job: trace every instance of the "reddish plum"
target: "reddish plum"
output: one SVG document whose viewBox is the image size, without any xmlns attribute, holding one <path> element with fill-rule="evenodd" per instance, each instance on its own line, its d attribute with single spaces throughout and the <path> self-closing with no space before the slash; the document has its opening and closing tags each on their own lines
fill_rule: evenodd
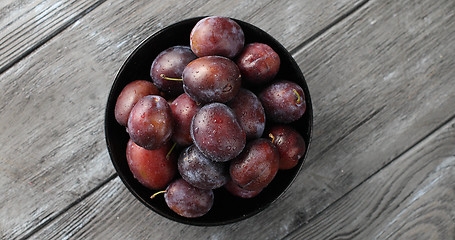
<svg viewBox="0 0 455 240">
<path fill-rule="evenodd" d="M 263 133 L 265 126 L 266 118 L 263 106 L 258 98 L 254 93 L 247 89 L 241 88 L 239 92 L 235 98 L 226 104 L 234 111 L 236 116 L 239 123 L 245 131 L 247 139 L 252 139 L 261 137 Z"/>
<path fill-rule="evenodd" d="M 305 96 L 302 88 L 296 83 L 284 80 L 282 80 L 273 83 L 264 89 L 262 91 L 259 95 L 259 99 L 261 100 L 263 106 L 266 113 L 267 118 L 275 122 L 282 123 L 289 123 L 297 120 L 305 113 L 306 107 Z"/>
<path fill-rule="evenodd" d="M 168 103 L 163 97 L 154 95 L 149 95 L 140 99 L 133 108 L 128 119 L 128 132 L 132 140 L 141 147 L 151 150 L 158 149 L 171 139 L 173 132 L 173 121 L 171 108 Z"/>
<path fill-rule="evenodd" d="M 226 102 L 234 98 L 241 86 L 241 75 L 237 66 L 234 62 L 227 58 L 219 56 L 208 56 L 199 58 L 190 62 L 184 70 L 182 75 L 183 79 L 183 87 L 185 92 L 194 100 L 199 103 L 218 102 Z"/>
<path fill-rule="evenodd" d="M 243 198 L 252 198 L 258 195 L 262 190 L 256 190 L 254 191 L 246 190 L 240 187 L 234 182 L 231 180 L 224 185 L 224 186 L 227 191 L 233 195 Z"/>
<path fill-rule="evenodd" d="M 143 80 L 136 80 L 126 85 L 122 90 L 117 99 L 115 107 L 115 118 L 118 123 L 123 126 L 127 126 L 128 118 L 131 111 L 134 105 L 143 97 L 147 95 L 156 95 L 160 93 L 158 88 L 151 82 Z"/>
<path fill-rule="evenodd" d="M 263 85 L 271 81 L 275 77 L 279 70 L 280 66 L 280 57 L 270 46 L 263 43 L 251 43 L 245 46 L 245 47 L 238 57 L 236 61 L 237 65 L 238 65 L 242 75 L 242 78 L 248 83 L 255 86 L 259 85 Z"/>
<path fill-rule="evenodd" d="M 268 139 L 260 138 L 248 143 L 243 152 L 230 163 L 230 175 L 232 180 L 240 187 L 246 190 L 253 191 L 257 191 L 266 187 L 273 179 L 278 171 L 279 163 L 279 153 L 275 146 Z"/>
<path fill-rule="evenodd" d="M 192 139 L 190 133 L 191 122 L 193 117 L 200 108 L 201 106 L 193 100 L 185 93 L 183 93 L 174 100 L 170 105 L 173 114 L 174 124 L 174 133 L 172 139 L 177 143 L 182 146 L 188 146 L 192 144 Z"/>
<path fill-rule="evenodd" d="M 244 45 L 244 33 L 240 26 L 236 22 L 231 19 L 226 17 L 213 16 L 204 18 L 197 22 L 197 23 L 192 30 L 190 36 L 190 46 L 194 53 L 199 57 L 214 55 L 224 56 L 230 58 L 232 58 L 238 54 L 242 49 Z"/>
<path fill-rule="evenodd" d="M 194 117 L 191 126 L 191 135 L 194 143 L 203 154 L 214 161 L 221 162 L 225 162 L 230 160 L 237 156 L 244 148 L 246 141 L 246 134 L 238 122 L 234 113 L 229 107 L 221 103 L 212 103 L 202 107 Z"/>
<path fill-rule="evenodd" d="M 286 169 L 290 169 L 296 166 L 301 158 L 304 154 L 306 150 L 305 142 L 303 138 L 295 129 L 290 126 L 286 125 L 274 125 L 269 131 L 269 136 L 272 140 L 272 142 L 277 148 L 280 156 L 280 160 L 279 169 L 285 170 Z"/>
<path fill-rule="evenodd" d="M 143 185 L 148 188 L 156 190 L 163 189 L 171 182 L 177 171 L 177 154 L 170 152 L 171 146 L 169 143 L 156 150 L 148 150 L 141 147 L 136 144 L 130 139 L 127 144 L 126 155 L 128 165 L 135 178 Z"/>
</svg>

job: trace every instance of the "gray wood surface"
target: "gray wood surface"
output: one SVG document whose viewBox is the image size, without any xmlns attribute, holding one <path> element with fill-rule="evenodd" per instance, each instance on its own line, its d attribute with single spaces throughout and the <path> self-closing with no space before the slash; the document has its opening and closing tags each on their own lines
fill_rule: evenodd
<svg viewBox="0 0 455 240">
<path fill-rule="evenodd" d="M 289 235 L 286 239 L 426 239 L 455 239 L 455 206 L 454 202 L 455 194 L 455 120 L 453 119 L 401 156 L 334 204 L 308 224 Z"/>
<path fill-rule="evenodd" d="M 350 1 L 190 1 L 184 4 L 178 1 L 105 1 L 36 49 L 31 43 L 24 48 L 35 50 L 0 75 L 0 131 L 1 135 L 0 156 L 0 238 L 71 239 L 252 239 L 302 238 L 375 238 L 412 238 L 428 227 L 432 229 L 418 236 L 439 239 L 454 236 L 453 191 L 453 140 L 455 51 L 455 2 L 450 0 Z M 195 227 L 175 223 L 152 212 L 135 200 L 115 175 L 105 148 L 103 126 L 105 101 L 117 69 L 136 46 L 150 34 L 180 19 L 201 15 L 226 15 L 249 22 L 267 31 L 291 51 L 306 77 L 313 98 L 315 129 L 309 157 L 302 172 L 289 190 L 280 200 L 258 215 L 238 223 L 217 227 Z M 30 13 L 39 2 L 8 1 L 1 4 L 0 12 L 9 14 L 20 6 L 28 6 Z M 346 216 L 346 210 L 359 213 Z M 0 17 L 1 30 L 5 18 Z M 379 188 L 372 195 L 372 187 Z M 28 11 L 24 8 L 19 15 Z"/>
</svg>

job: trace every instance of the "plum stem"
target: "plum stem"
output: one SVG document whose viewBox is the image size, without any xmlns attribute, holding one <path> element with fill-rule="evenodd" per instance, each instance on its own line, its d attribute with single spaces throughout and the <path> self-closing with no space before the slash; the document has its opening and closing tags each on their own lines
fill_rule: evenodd
<svg viewBox="0 0 455 240">
<path fill-rule="evenodd" d="M 174 143 L 166 155 L 166 159 L 169 159 L 169 157 L 174 148 L 175 148 L 176 144 L 177 143 Z"/>
<path fill-rule="evenodd" d="M 177 81 L 183 81 L 183 79 L 181 78 L 174 78 L 168 77 L 163 74 L 161 74 L 160 77 L 166 80 Z"/>
<path fill-rule="evenodd" d="M 159 191 L 153 194 L 150 198 L 150 199 L 154 199 L 157 195 L 164 193 L 168 192 L 166 191 L 168 190 L 162 190 L 164 191 Z"/>
<path fill-rule="evenodd" d="M 296 95 L 297 96 L 297 100 L 296 103 L 299 104 L 302 102 L 302 99 L 300 95 L 297 91 L 298 90 L 293 89 L 293 91 Z"/>
<path fill-rule="evenodd" d="M 268 133 L 270 134 L 268 135 L 271 139 L 272 145 L 274 143 L 275 139 L 275 138 L 272 133 Z"/>
</svg>

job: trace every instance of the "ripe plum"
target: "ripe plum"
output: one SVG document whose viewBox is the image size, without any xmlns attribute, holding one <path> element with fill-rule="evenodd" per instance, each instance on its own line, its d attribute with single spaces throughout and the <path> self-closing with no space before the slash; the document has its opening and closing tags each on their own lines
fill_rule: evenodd
<svg viewBox="0 0 455 240">
<path fill-rule="evenodd" d="M 294 167 L 298 164 L 299 160 L 304 154 L 306 150 L 305 146 L 305 142 L 303 138 L 295 129 L 290 126 L 286 125 L 276 125 L 271 127 L 269 131 L 269 135 L 272 139 L 272 143 L 276 146 L 280 156 L 280 160 L 279 169 L 290 169 Z"/>
<path fill-rule="evenodd" d="M 234 98 L 234 97 L 238 92 L 241 86 L 241 75 L 237 66 L 234 62 L 227 58 L 219 56 L 209 56 L 196 59 L 189 63 L 182 73 L 183 81 L 183 87 L 185 92 L 194 100 L 199 103 L 218 102 L 226 102 Z"/>
<path fill-rule="evenodd" d="M 163 189 L 171 182 L 177 171 L 177 155 L 171 151 L 171 146 L 169 142 L 157 150 L 148 150 L 141 147 L 136 144 L 130 139 L 128 142 L 126 150 L 126 156 L 129 167 L 135 178 L 143 185 L 148 188 L 156 190 Z"/>
<path fill-rule="evenodd" d="M 199 217 L 204 215 L 210 210 L 213 205 L 214 199 L 214 195 L 212 190 L 206 190 L 195 187 L 190 184 L 181 178 L 174 181 L 168 186 L 164 195 L 165 201 L 169 208 L 178 214 L 184 217 L 191 218 Z"/>
<path fill-rule="evenodd" d="M 280 58 L 278 54 L 268 45 L 263 43 L 251 43 L 247 44 L 243 50 L 237 58 L 236 62 L 241 72 L 243 80 L 254 86 L 263 85 L 267 83 L 273 79 L 279 71 L 280 65 Z"/>
<path fill-rule="evenodd" d="M 172 139 L 177 143 L 182 146 L 188 146 L 192 144 L 192 139 L 190 133 L 191 122 L 193 117 L 200 108 L 200 106 L 185 93 L 183 93 L 175 99 L 170 105 L 173 114 L 174 124 L 174 133 Z"/>
<path fill-rule="evenodd" d="M 259 98 L 261 101 L 267 116 L 270 120 L 280 123 L 289 123 L 297 120 L 305 113 L 306 107 L 305 96 L 302 88 L 296 83 L 284 80 L 282 80 L 273 83 L 261 91 Z"/>
<path fill-rule="evenodd" d="M 236 116 L 239 123 L 245 131 L 247 139 L 252 139 L 261 137 L 263 133 L 265 126 L 266 118 L 263 106 L 258 98 L 254 93 L 247 89 L 241 88 L 239 92 L 235 98 L 226 104 L 234 111 Z"/>
<path fill-rule="evenodd" d="M 252 198 L 258 195 L 262 190 L 263 189 L 254 191 L 246 190 L 240 187 L 234 182 L 231 180 L 229 180 L 224 186 L 227 191 L 233 195 L 243 198 Z"/>
<path fill-rule="evenodd" d="M 278 170 L 279 164 L 279 153 L 275 146 L 268 139 L 260 138 L 248 143 L 243 152 L 230 163 L 230 175 L 233 181 L 240 187 L 246 190 L 257 191 L 266 187 L 274 178 Z"/>
<path fill-rule="evenodd" d="M 246 141 L 246 134 L 238 122 L 234 113 L 229 107 L 221 103 L 213 103 L 203 106 L 193 118 L 191 126 L 191 135 L 194 143 L 201 152 L 211 160 L 219 162 L 225 162 L 230 160 L 237 156 L 244 148 Z"/>
<path fill-rule="evenodd" d="M 158 149 L 171 139 L 173 132 L 173 124 L 172 112 L 167 101 L 163 97 L 155 95 L 149 95 L 140 99 L 133 108 L 128 119 L 128 132 L 132 140 L 141 147 L 151 150 Z"/>
<path fill-rule="evenodd" d="M 197 58 L 188 46 L 173 46 L 161 52 L 154 60 L 151 66 L 150 73 L 151 78 L 154 84 L 161 90 L 171 96 L 177 96 L 183 93 L 183 83 L 180 81 L 174 81 L 166 79 L 163 76 L 170 78 L 181 78 L 184 69 L 188 63 Z"/>
<path fill-rule="evenodd" d="M 214 189 L 218 188 L 222 186 L 227 182 L 229 175 L 226 168 L 225 164 L 220 162 L 215 162 L 209 159 L 205 156 L 193 145 L 191 145 L 184 150 L 180 155 L 178 159 L 178 168 L 179 172 L 183 179 L 192 185 L 199 188 L 204 189 Z"/>
<path fill-rule="evenodd" d="M 136 80 L 126 85 L 122 90 L 117 99 L 115 107 L 115 118 L 118 123 L 123 126 L 127 126 L 128 118 L 131 111 L 134 105 L 143 97 L 147 95 L 155 95 L 159 94 L 159 89 L 151 82 L 144 80 Z"/>
<path fill-rule="evenodd" d="M 213 16 L 204 18 L 197 22 L 190 34 L 190 46 L 194 53 L 199 57 L 214 55 L 224 56 L 230 58 L 235 57 L 243 48 L 245 39 L 243 30 L 236 22 L 231 19 L 226 17 Z"/>
</svg>

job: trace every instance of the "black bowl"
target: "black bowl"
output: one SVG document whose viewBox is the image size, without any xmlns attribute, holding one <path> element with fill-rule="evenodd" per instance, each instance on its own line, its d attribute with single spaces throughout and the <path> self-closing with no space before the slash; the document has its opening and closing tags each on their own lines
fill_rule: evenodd
<svg viewBox="0 0 455 240">
<path fill-rule="evenodd" d="M 105 133 L 108 150 L 113 164 L 120 178 L 133 195 L 145 205 L 157 213 L 172 220 L 190 225 L 211 226 L 233 223 L 252 216 L 262 211 L 283 194 L 288 188 L 300 171 L 307 154 L 301 158 L 297 166 L 289 170 L 280 170 L 272 182 L 257 196 L 251 199 L 242 199 L 231 195 L 223 188 L 216 189 L 214 204 L 211 210 L 204 216 L 197 218 L 186 218 L 178 215 L 168 208 L 162 195 L 152 200 L 150 196 L 156 192 L 141 185 L 133 176 L 128 167 L 125 152 L 129 137 L 124 128 L 115 121 L 114 112 L 116 100 L 124 86 L 130 82 L 141 79 L 150 80 L 150 67 L 155 57 L 166 48 L 176 45 L 189 45 L 189 36 L 193 26 L 203 17 L 198 17 L 181 21 L 169 26 L 154 34 L 137 47 L 122 66 L 116 77 L 111 89 L 107 104 L 105 116 Z M 281 68 L 276 78 L 289 80 L 298 83 L 304 90 L 307 108 L 303 117 L 292 124 L 302 135 L 306 143 L 307 151 L 311 139 L 313 120 L 312 105 L 309 90 L 303 75 L 295 61 L 289 53 L 281 44 L 268 34 L 260 29 L 248 23 L 234 19 L 241 27 L 245 34 L 245 43 L 259 42 L 267 44 L 273 48 L 279 55 L 281 60 Z"/>
</svg>

